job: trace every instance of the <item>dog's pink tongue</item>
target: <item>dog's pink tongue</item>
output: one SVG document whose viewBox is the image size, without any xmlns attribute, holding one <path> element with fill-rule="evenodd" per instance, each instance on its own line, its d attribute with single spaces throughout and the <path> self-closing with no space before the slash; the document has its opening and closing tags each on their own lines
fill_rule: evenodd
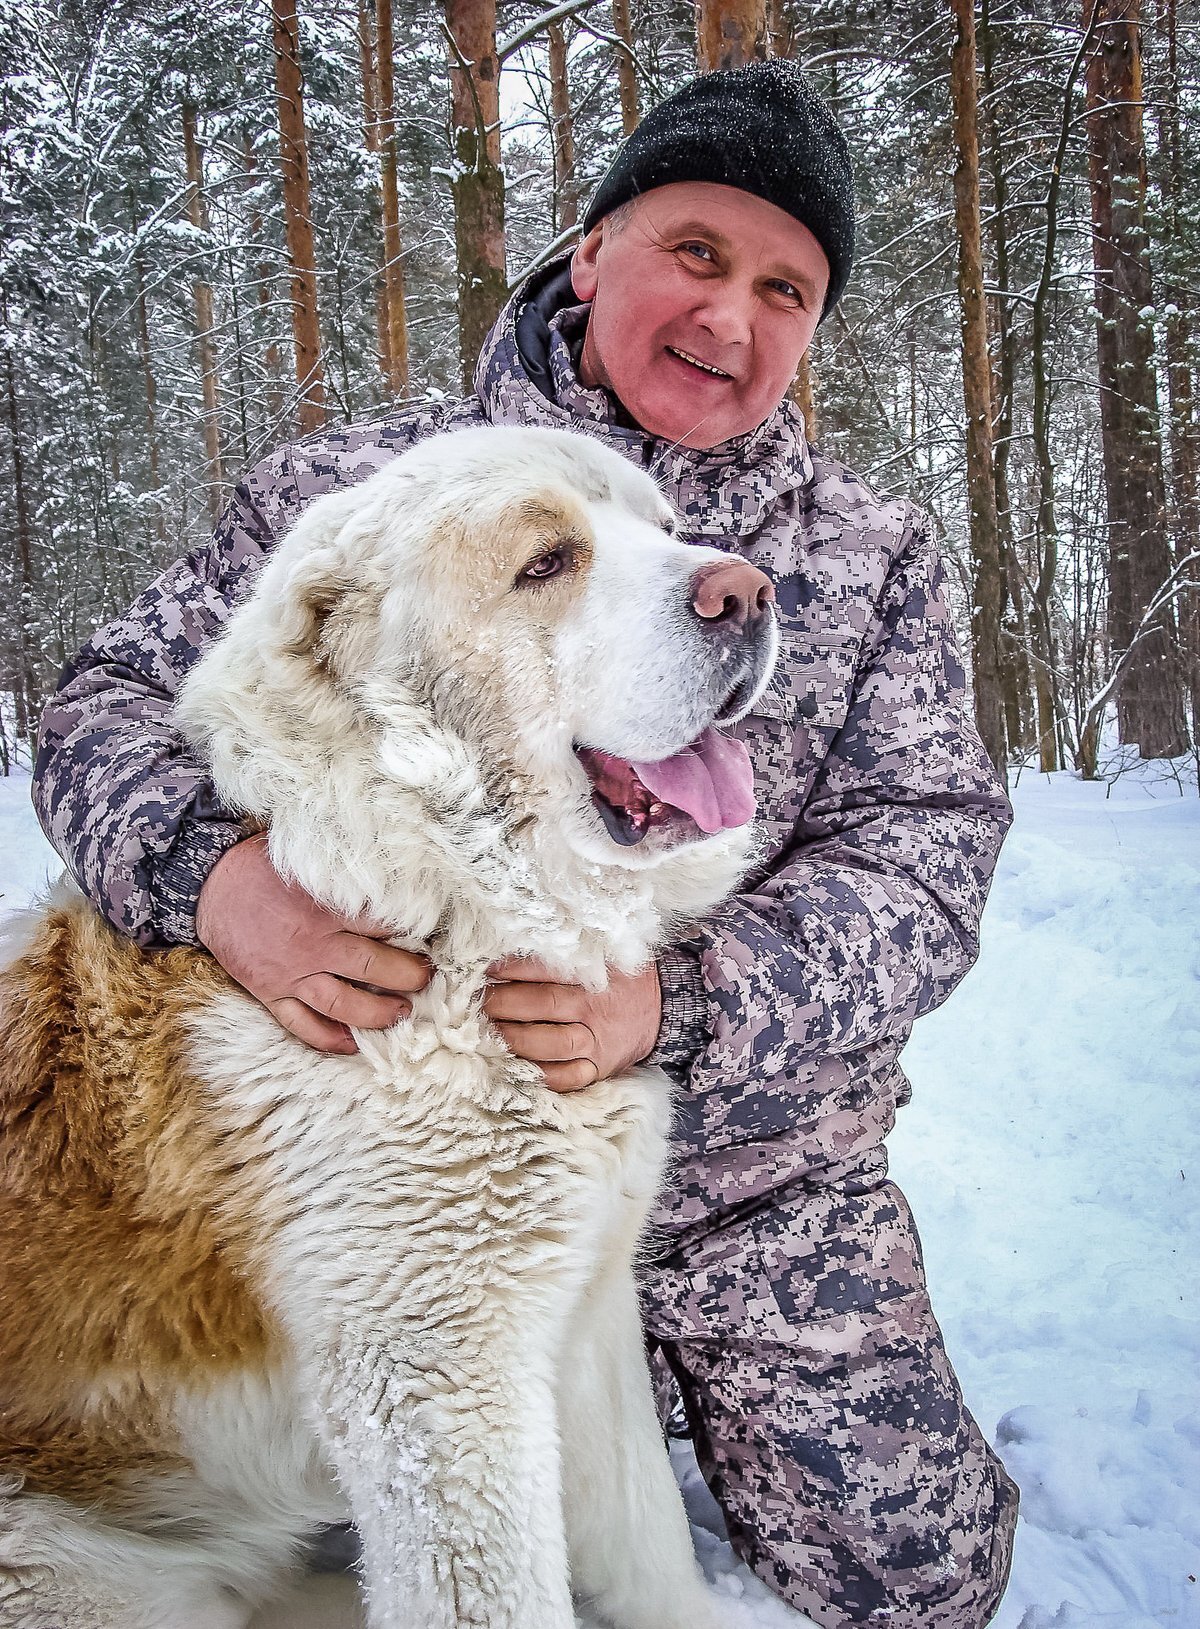
<svg viewBox="0 0 1200 1629">
<path fill-rule="evenodd" d="M 654 797 L 689 814 L 706 834 L 747 824 L 755 815 L 752 765 L 744 745 L 710 727 L 684 751 L 653 763 L 634 762 L 632 766 L 639 779 Z"/>
</svg>

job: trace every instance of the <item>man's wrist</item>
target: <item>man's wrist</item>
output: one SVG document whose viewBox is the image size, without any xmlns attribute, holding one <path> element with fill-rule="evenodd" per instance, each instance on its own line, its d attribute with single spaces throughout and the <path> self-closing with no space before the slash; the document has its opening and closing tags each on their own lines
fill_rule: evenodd
<svg viewBox="0 0 1200 1629">
<path fill-rule="evenodd" d="M 656 959 L 662 1000 L 662 1012 L 657 1040 L 647 1060 L 675 1072 L 685 1070 L 704 1048 L 708 1038 L 707 999 L 699 953 L 677 945 L 664 951 Z"/>
<path fill-rule="evenodd" d="M 152 870 L 149 889 L 154 907 L 153 924 L 156 941 L 163 944 L 195 945 L 199 943 L 196 926 L 196 915 L 201 889 L 215 866 L 227 851 L 252 834 L 247 827 L 236 821 L 196 820 L 185 823 L 171 848 L 155 864 Z"/>
</svg>

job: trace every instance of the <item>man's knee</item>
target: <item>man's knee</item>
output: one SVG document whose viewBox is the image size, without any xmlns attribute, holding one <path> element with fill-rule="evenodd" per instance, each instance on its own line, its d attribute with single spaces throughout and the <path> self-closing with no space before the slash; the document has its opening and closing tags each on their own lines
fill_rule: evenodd
<svg viewBox="0 0 1200 1629">
<path fill-rule="evenodd" d="M 649 1322 L 683 1388 L 702 1470 L 726 1516 L 734 1546 L 770 1587 L 829 1629 L 865 1624 L 900 1629 L 979 1629 L 993 1614 L 1006 1581 L 1017 1494 L 965 1406 L 925 1292 L 919 1245 L 902 1195 L 885 1180 L 800 1193 L 713 1238 L 656 1276 Z"/>
</svg>

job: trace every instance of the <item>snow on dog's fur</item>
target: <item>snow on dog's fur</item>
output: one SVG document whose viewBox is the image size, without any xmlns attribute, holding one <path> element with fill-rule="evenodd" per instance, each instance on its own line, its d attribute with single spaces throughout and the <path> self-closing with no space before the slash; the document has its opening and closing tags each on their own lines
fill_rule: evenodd
<svg viewBox="0 0 1200 1629">
<path fill-rule="evenodd" d="M 744 636 L 715 639 L 691 606 L 697 570 L 726 557 L 673 540 L 669 509 L 649 479 L 595 443 L 553 432 L 485 430 L 425 442 L 362 486 L 312 504 L 184 687 L 178 717 L 211 764 L 221 800 L 265 826 L 278 869 L 340 911 L 369 911 L 401 941 L 427 946 L 436 970 L 407 1022 L 358 1036 L 358 1056 L 319 1056 L 288 1035 L 199 951 L 143 952 L 118 937 L 78 897 L 52 901 L 0 977 L 0 1623 L 11 1629 L 237 1629 L 322 1524 L 352 1517 L 361 1530 L 372 1629 L 566 1629 L 574 1590 L 619 1629 L 700 1629 L 713 1620 L 650 1400 L 630 1261 L 662 1171 L 669 1106 L 665 1077 L 646 1067 L 572 1095 L 553 1094 L 536 1068 L 511 1056 L 480 1012 L 487 965 L 502 955 L 535 954 L 572 979 L 599 986 L 607 963 L 635 970 L 665 937 L 725 895 L 747 861 L 746 827 L 704 835 L 685 814 L 657 804 L 630 838 L 613 839 L 585 764 L 666 761 L 748 704 L 768 675 L 774 636 L 765 613 Z"/>
</svg>

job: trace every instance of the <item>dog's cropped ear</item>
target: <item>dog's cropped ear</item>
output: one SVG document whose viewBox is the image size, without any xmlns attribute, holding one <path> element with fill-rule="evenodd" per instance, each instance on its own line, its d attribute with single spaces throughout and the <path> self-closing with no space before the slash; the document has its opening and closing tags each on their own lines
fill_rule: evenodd
<svg viewBox="0 0 1200 1629">
<path fill-rule="evenodd" d="M 365 623 L 378 609 L 381 591 L 354 581 L 352 575 L 328 562 L 328 570 L 316 562 L 305 562 L 316 570 L 306 570 L 290 583 L 287 602 L 280 610 L 279 655 L 309 663 L 314 668 L 335 678 L 347 677 L 347 642 L 363 642 L 367 631 Z"/>
<path fill-rule="evenodd" d="M 371 539 L 373 515 L 364 509 L 361 494 L 352 491 L 324 497 L 304 516 L 288 537 L 286 570 L 276 585 L 276 651 L 280 657 L 296 660 L 336 679 L 348 679 L 368 661 L 379 608 L 385 589 L 384 576 Z"/>
<path fill-rule="evenodd" d="M 283 540 L 263 579 L 264 588 L 268 574 L 276 580 L 269 585 L 276 613 L 277 647 L 281 655 L 302 656 L 315 650 L 324 624 L 348 586 L 346 530 L 353 525 L 355 508 L 361 509 L 361 496 L 352 489 L 322 496 L 307 507 Z"/>
<path fill-rule="evenodd" d="M 208 757 L 225 795 L 237 808 L 258 813 L 259 806 L 241 783 L 242 767 L 257 739 L 302 742 L 315 727 L 314 713 L 347 712 L 343 727 L 353 727 L 349 704 L 337 698 L 328 682 L 321 645 L 331 618 L 345 602 L 351 581 L 344 544 L 362 497 L 351 490 L 317 499 L 282 540 L 244 600 L 234 610 L 220 637 L 207 649 L 180 689 L 175 716 L 191 742 Z"/>
</svg>

